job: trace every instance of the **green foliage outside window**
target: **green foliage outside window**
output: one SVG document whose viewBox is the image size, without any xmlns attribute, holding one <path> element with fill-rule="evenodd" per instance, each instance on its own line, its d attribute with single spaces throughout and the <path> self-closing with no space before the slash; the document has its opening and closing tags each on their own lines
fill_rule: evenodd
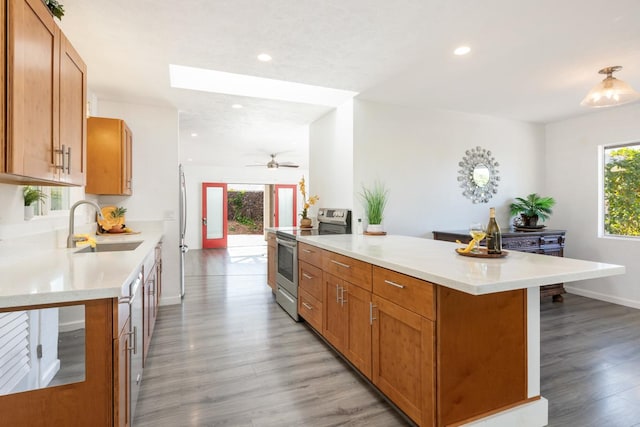
<svg viewBox="0 0 640 427">
<path fill-rule="evenodd" d="M 605 150 L 606 159 L 604 167 L 604 197 L 605 205 L 604 228 L 607 235 L 640 236 L 640 145 L 631 145 L 624 147 L 614 148 Z"/>
</svg>

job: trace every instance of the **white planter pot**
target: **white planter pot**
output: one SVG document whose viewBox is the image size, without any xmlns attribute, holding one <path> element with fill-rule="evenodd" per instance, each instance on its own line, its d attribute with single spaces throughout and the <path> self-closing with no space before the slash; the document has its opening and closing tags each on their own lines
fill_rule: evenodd
<svg viewBox="0 0 640 427">
<path fill-rule="evenodd" d="M 383 232 L 383 228 L 382 224 L 368 224 L 367 227 L 367 232 L 374 233 L 378 233 Z"/>
<path fill-rule="evenodd" d="M 32 205 L 28 206 L 24 206 L 24 220 L 27 221 L 32 219 L 34 215 L 34 206 Z"/>
</svg>

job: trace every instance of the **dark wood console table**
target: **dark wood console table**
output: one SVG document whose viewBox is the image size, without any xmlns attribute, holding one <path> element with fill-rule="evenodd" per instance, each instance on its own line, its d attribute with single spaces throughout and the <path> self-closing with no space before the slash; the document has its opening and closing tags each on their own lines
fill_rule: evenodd
<svg viewBox="0 0 640 427">
<path fill-rule="evenodd" d="M 565 230 L 554 230 L 545 229 L 538 231 L 525 232 L 519 231 L 502 231 L 502 245 L 504 249 L 549 255 L 563 257 L 563 253 L 565 242 Z M 459 240 L 464 243 L 468 243 L 471 239 L 467 230 L 453 230 L 451 231 L 433 231 L 434 240 L 453 241 Z M 563 298 L 562 294 L 566 293 L 563 283 L 540 286 L 540 297 L 552 296 L 553 302 L 563 302 Z"/>
</svg>

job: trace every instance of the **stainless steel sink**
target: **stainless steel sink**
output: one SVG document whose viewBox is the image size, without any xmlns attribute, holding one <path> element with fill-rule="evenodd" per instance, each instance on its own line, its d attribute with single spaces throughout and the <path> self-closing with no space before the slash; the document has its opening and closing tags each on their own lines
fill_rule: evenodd
<svg viewBox="0 0 640 427">
<path fill-rule="evenodd" d="M 143 241 L 135 241 L 131 242 L 104 243 L 98 243 L 95 248 L 91 248 L 89 245 L 75 252 L 77 253 L 82 253 L 103 252 L 126 251 L 131 251 L 136 249 Z"/>
</svg>

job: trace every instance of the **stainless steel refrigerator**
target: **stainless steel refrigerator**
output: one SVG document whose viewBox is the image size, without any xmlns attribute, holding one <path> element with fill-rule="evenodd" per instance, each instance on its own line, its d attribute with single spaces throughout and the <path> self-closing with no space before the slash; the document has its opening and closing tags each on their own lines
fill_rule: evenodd
<svg viewBox="0 0 640 427">
<path fill-rule="evenodd" d="M 188 250 L 188 246 L 185 243 L 186 221 L 187 207 L 186 184 L 183 167 L 180 163 L 179 168 L 180 192 L 180 198 L 179 203 L 180 209 L 179 213 L 180 227 L 180 243 L 179 247 L 180 251 L 180 294 L 183 298 L 185 294 L 185 255 Z"/>
</svg>

